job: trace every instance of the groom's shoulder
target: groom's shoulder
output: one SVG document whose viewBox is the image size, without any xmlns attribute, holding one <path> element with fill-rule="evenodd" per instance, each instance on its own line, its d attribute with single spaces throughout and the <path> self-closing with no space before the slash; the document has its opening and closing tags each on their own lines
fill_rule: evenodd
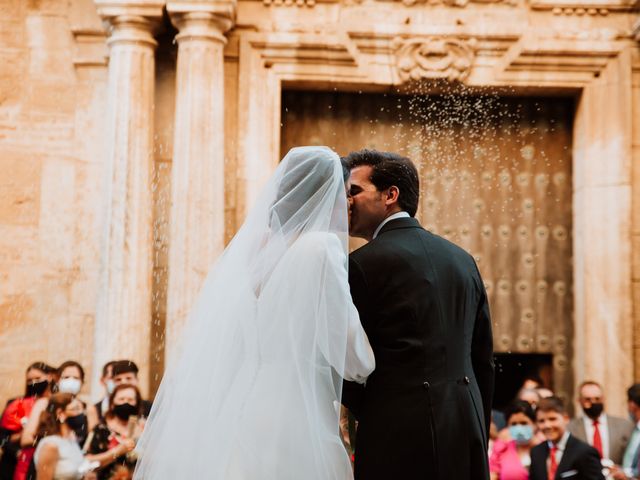
<svg viewBox="0 0 640 480">
<path fill-rule="evenodd" d="M 413 229 L 400 229 L 386 232 L 351 253 L 350 258 L 358 263 L 363 262 L 377 262 L 390 256 L 419 254 L 421 256 L 429 252 L 448 258 L 469 259 L 474 258 L 465 249 L 442 237 L 421 227 Z"/>
</svg>

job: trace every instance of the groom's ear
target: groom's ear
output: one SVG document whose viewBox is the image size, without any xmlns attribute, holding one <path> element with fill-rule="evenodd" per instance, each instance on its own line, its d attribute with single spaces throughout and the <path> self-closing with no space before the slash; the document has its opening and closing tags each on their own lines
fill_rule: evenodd
<svg viewBox="0 0 640 480">
<path fill-rule="evenodd" d="M 385 205 L 389 206 L 397 203 L 398 201 L 400 192 L 398 187 L 394 185 L 392 185 L 392 186 L 388 188 L 386 192 Z"/>
</svg>

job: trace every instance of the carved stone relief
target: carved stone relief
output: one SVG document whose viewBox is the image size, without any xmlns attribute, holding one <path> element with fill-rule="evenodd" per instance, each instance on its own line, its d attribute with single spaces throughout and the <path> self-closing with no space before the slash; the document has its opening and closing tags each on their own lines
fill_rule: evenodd
<svg viewBox="0 0 640 480">
<path fill-rule="evenodd" d="M 444 37 L 408 39 L 398 38 L 393 40 L 392 47 L 395 53 L 397 72 L 401 82 L 414 81 L 425 79 L 445 79 L 449 81 L 463 81 L 468 77 L 474 61 L 477 44 L 476 39 L 460 39 Z"/>
</svg>

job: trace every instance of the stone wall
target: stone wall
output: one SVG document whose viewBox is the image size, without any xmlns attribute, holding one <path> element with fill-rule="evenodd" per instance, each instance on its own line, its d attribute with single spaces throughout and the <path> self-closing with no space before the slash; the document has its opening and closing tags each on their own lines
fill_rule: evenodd
<svg viewBox="0 0 640 480">
<path fill-rule="evenodd" d="M 101 136 L 107 70 L 105 37 L 92 2 L 70 2 L 62 0 L 2 0 L 0 6 L 0 131 L 0 349 L 3 360 L 0 364 L 0 404 L 23 390 L 24 370 L 31 361 L 41 360 L 56 364 L 68 359 L 79 360 L 91 374 L 94 343 L 94 322 L 98 289 L 102 230 L 101 203 L 105 186 L 103 170 Z"/>
</svg>

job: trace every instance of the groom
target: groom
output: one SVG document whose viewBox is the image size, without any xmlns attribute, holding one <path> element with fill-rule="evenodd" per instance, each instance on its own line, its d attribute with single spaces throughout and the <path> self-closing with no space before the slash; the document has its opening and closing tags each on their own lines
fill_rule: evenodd
<svg viewBox="0 0 640 480">
<path fill-rule="evenodd" d="M 350 153 L 346 158 L 351 170 L 351 235 L 366 239 L 369 243 L 352 253 L 349 260 L 349 280 L 353 299 L 376 357 L 376 369 L 364 386 L 346 381 L 343 393 L 343 402 L 359 421 L 355 457 L 355 478 L 361 480 L 489 479 L 487 445 L 494 377 L 491 324 L 487 299 L 482 280 L 472 257 L 461 248 L 423 229 L 414 217 L 418 206 L 419 182 L 416 168 L 410 160 L 392 153 L 363 150 Z"/>
</svg>

